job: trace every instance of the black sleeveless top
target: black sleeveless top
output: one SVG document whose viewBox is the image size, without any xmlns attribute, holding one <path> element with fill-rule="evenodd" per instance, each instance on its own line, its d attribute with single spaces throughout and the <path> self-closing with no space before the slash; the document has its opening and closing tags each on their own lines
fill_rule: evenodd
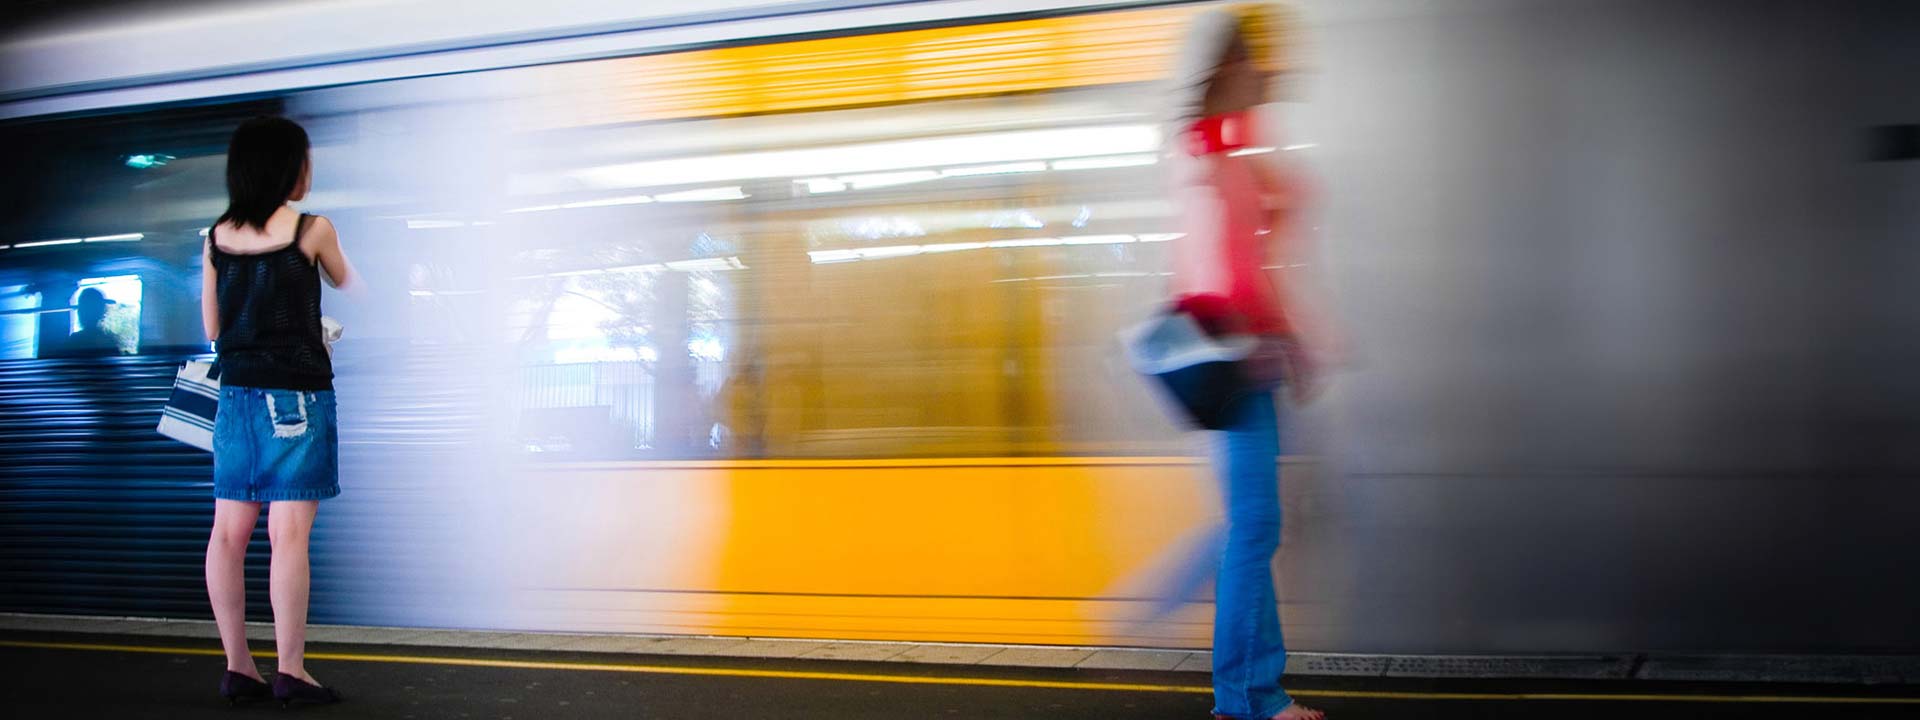
<svg viewBox="0 0 1920 720">
<path fill-rule="evenodd" d="M 331 391 L 333 374 L 321 322 L 319 269 L 300 249 L 300 241 L 312 217 L 303 213 L 298 219 L 294 240 L 283 248 L 259 253 L 235 254 L 220 248 L 210 228 L 208 239 L 210 257 L 216 276 L 216 293 L 221 332 L 216 342 L 222 384 L 246 387 L 307 391 Z"/>
</svg>

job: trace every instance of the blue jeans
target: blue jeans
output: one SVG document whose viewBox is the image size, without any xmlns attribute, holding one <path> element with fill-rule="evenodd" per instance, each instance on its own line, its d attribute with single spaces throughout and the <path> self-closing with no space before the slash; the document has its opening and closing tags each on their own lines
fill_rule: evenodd
<svg viewBox="0 0 1920 720">
<path fill-rule="evenodd" d="M 1231 422 L 1215 439 L 1215 464 L 1223 489 L 1227 523 L 1216 588 L 1216 611 L 1212 660 L 1216 714 L 1234 718 L 1265 720 L 1284 710 L 1292 701 L 1279 684 L 1286 660 L 1272 567 L 1280 542 L 1282 516 L 1279 495 L 1279 419 L 1273 394 L 1264 392 L 1242 396 L 1229 411 Z"/>
</svg>

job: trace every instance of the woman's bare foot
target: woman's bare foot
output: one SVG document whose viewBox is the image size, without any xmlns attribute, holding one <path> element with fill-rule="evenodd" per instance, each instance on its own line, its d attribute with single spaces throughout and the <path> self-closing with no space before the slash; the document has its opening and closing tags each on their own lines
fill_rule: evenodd
<svg viewBox="0 0 1920 720">
<path fill-rule="evenodd" d="M 1273 720 L 1324 720 L 1325 716 L 1324 712 L 1301 705 L 1296 702 L 1292 704 L 1280 713 L 1274 716 Z"/>
</svg>

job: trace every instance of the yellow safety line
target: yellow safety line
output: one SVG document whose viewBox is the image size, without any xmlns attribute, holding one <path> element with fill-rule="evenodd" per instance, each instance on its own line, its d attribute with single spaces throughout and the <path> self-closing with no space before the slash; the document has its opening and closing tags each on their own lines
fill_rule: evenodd
<svg viewBox="0 0 1920 720">
<path fill-rule="evenodd" d="M 1290 695 L 1305 697 L 1378 699 L 1557 701 L 1609 701 L 1755 703 L 1872 704 L 1920 704 L 1920 697 L 1794 696 L 1770 695 L 1719 695 L 1620 693 L 1552 693 L 1532 692 L 1510 693 L 1465 693 L 1320 690 L 1287 690 Z"/>
<path fill-rule="evenodd" d="M 980 678 L 952 678 L 852 673 L 765 670 L 601 663 L 509 660 L 505 659 L 310 652 L 304 656 L 311 660 L 320 660 L 531 669 L 626 672 L 634 673 L 784 679 L 801 679 L 912 684 L 952 685 L 1152 692 L 1211 693 L 1211 687 L 1117 683 L 1098 683 Z M 0 641 L 0 647 L 102 651 L 139 653 L 222 656 L 223 650 L 209 649 L 18 641 Z M 255 652 L 259 656 L 274 657 L 273 652 Z"/>
<path fill-rule="evenodd" d="M 793 679 L 906 684 L 1198 694 L 1212 693 L 1208 686 L 1026 680 L 968 677 L 938 677 L 838 672 L 822 672 L 571 662 L 344 653 L 307 653 L 306 658 L 318 660 L 552 670 L 621 672 L 651 674 L 775 679 Z M 1837 704 L 1920 704 L 1920 697 L 1892 697 L 1593 693 L 1473 693 L 1320 690 L 1289 691 L 1292 696 L 1316 698 L 1500 701 L 1608 701 Z M 220 656 L 224 653 L 216 649 L 22 641 L 0 641 L 0 647 L 118 652 L 175 655 Z M 274 657 L 273 652 L 257 652 L 259 656 Z"/>
</svg>

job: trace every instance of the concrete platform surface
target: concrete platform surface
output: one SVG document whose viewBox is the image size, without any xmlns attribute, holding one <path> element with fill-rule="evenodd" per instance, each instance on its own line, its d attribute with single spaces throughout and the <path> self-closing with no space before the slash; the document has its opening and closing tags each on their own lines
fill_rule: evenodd
<svg viewBox="0 0 1920 720">
<path fill-rule="evenodd" d="M 293 708 L 298 717 L 559 719 L 732 717 L 856 720 L 887 718 L 1035 718 L 1086 719 L 1207 718 L 1212 702 L 1205 674 L 1167 670 L 985 666 L 940 662 L 887 662 L 796 657 L 765 658 L 593 651 L 379 645 L 316 641 L 309 646 L 309 670 L 348 698 L 337 706 Z M 1640 681 L 1304 676 L 1288 678 L 1299 701 L 1327 710 L 1332 718 L 1920 718 L 1920 687 Z M 217 643 L 193 637 L 0 630 L 0 692 L 10 717 L 235 718 L 282 712 L 272 702 L 231 709 L 215 695 L 223 664 Z M 274 669 L 269 640 L 255 647 L 263 672 Z"/>
</svg>

